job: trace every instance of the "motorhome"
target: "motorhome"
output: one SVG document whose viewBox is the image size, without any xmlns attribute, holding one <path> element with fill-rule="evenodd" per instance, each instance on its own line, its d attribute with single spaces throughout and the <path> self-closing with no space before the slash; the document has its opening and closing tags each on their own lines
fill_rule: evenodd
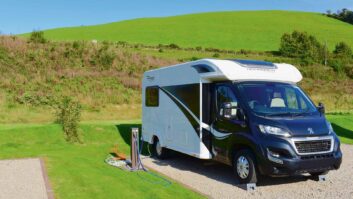
<svg viewBox="0 0 353 199">
<path fill-rule="evenodd" d="M 331 170 L 340 168 L 342 156 L 340 148 L 340 142 L 331 125 L 325 117 L 323 103 L 315 106 L 313 102 L 297 84 L 302 79 L 302 75 L 297 68 L 289 64 L 247 60 L 229 60 L 204 59 L 148 71 L 144 73 L 142 84 L 142 139 L 150 144 L 156 157 L 161 159 L 166 158 L 170 150 L 179 152 L 202 159 L 211 159 L 233 166 L 235 177 L 242 183 L 256 183 L 258 174 L 275 176 L 292 175 L 307 173 L 316 176 L 324 174 Z"/>
</svg>

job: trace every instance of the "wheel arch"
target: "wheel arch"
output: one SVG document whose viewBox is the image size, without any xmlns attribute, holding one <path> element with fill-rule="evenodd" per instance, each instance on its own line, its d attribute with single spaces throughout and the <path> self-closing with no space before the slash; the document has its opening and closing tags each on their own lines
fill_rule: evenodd
<svg viewBox="0 0 353 199">
<path fill-rule="evenodd" d="M 257 157 L 258 156 L 257 153 L 258 151 L 256 142 L 250 137 L 245 135 L 242 135 L 234 139 L 238 141 L 236 141 L 230 146 L 229 151 L 229 159 L 233 164 L 233 159 L 236 153 L 241 150 L 248 150 L 253 154 L 255 163 L 257 163 L 258 162 Z"/>
<path fill-rule="evenodd" d="M 150 143 L 153 144 L 154 144 L 157 139 L 163 147 L 163 142 L 162 141 L 158 135 L 155 134 L 152 136 L 151 137 Z"/>
</svg>

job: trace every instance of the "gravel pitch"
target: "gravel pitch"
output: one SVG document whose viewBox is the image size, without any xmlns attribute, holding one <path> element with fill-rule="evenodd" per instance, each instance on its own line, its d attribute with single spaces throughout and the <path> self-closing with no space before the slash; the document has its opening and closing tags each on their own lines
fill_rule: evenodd
<svg viewBox="0 0 353 199">
<path fill-rule="evenodd" d="M 325 182 L 320 182 L 308 175 L 289 177 L 273 178 L 269 177 L 261 178 L 255 191 L 245 191 L 244 186 L 237 184 L 230 167 L 210 161 L 201 160 L 189 156 L 178 154 L 170 159 L 164 160 L 158 160 L 146 157 L 143 158 L 143 162 L 146 167 L 161 173 L 205 195 L 210 198 L 284 198 L 302 199 L 325 198 L 338 198 L 343 199 L 348 198 L 353 199 L 353 146 L 342 144 L 341 148 L 343 152 L 343 162 L 339 170 L 330 171 Z"/>
<path fill-rule="evenodd" d="M 39 159 L 18 159 L 14 160 L 0 160 L 0 199 L 48 199 L 47 189 L 42 171 L 42 167 L 41 163 Z"/>
</svg>

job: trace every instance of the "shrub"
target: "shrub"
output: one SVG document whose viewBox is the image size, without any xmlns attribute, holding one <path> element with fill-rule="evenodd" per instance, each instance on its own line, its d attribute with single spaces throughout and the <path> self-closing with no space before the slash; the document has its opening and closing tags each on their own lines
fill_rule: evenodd
<svg viewBox="0 0 353 199">
<path fill-rule="evenodd" d="M 216 48 L 205 48 L 205 51 L 208 52 L 219 52 L 217 53 L 221 52 L 221 50 Z"/>
<path fill-rule="evenodd" d="M 94 56 L 91 57 L 89 61 L 91 65 L 97 66 L 101 70 L 106 70 L 112 67 L 114 61 L 116 57 L 116 56 L 113 50 L 110 50 L 108 45 L 103 45 L 97 52 Z"/>
<path fill-rule="evenodd" d="M 202 51 L 202 47 L 201 46 L 197 46 L 195 49 L 198 51 Z"/>
<path fill-rule="evenodd" d="M 334 70 L 335 71 L 338 73 L 342 73 L 341 74 L 344 72 L 345 64 L 342 60 L 338 59 L 334 59 L 329 61 L 329 66 L 331 66 Z"/>
<path fill-rule="evenodd" d="M 56 104 L 56 97 L 51 95 L 40 93 L 34 93 L 26 92 L 28 93 L 24 93 L 21 95 L 17 96 L 16 95 L 14 100 L 20 104 L 25 104 L 33 106 L 43 106 L 47 105 L 52 106 Z"/>
<path fill-rule="evenodd" d="M 174 49 L 180 49 L 180 48 L 177 44 L 171 43 L 173 44 L 169 44 L 168 47 Z"/>
<path fill-rule="evenodd" d="M 213 55 L 214 58 L 219 58 L 220 56 L 220 54 L 218 53 L 216 53 L 214 54 Z"/>
<path fill-rule="evenodd" d="M 46 39 L 44 37 L 44 32 L 42 31 L 33 31 L 30 36 L 29 41 L 35 43 L 46 43 Z"/>
<path fill-rule="evenodd" d="M 69 142 L 75 143 L 77 142 L 81 143 L 82 142 L 78 131 L 78 127 L 80 119 L 81 111 L 81 105 L 76 101 L 75 101 L 68 97 L 64 97 L 59 103 L 57 107 L 57 112 L 56 114 L 57 118 L 57 122 L 61 125 L 65 135 L 65 139 Z"/>
<path fill-rule="evenodd" d="M 195 61 L 201 59 L 199 58 L 194 56 L 190 58 L 190 61 Z M 180 60 L 182 62 L 185 60 Z"/>
<path fill-rule="evenodd" d="M 114 53 L 108 51 L 104 51 L 100 56 L 99 60 L 101 65 L 104 69 L 109 69 L 112 65 L 115 58 L 115 57 Z"/>
<path fill-rule="evenodd" d="M 344 74 L 348 76 L 348 77 L 352 77 L 352 69 L 350 65 L 349 65 L 352 61 L 352 50 L 349 45 L 344 42 L 341 42 L 337 44 L 333 52 L 333 59 L 329 61 L 329 65 L 337 72 L 340 74 Z"/>
<path fill-rule="evenodd" d="M 352 50 L 348 44 L 344 42 L 342 42 L 338 43 L 335 47 L 335 50 L 333 52 L 335 56 L 335 57 L 343 59 L 348 59 L 352 58 Z"/>
<path fill-rule="evenodd" d="M 348 66 L 350 65 L 346 66 L 344 69 L 345 74 L 349 77 L 353 79 L 353 65 Z"/>
<path fill-rule="evenodd" d="M 280 47 L 279 51 L 281 55 L 288 57 L 296 58 L 300 58 L 304 64 L 311 64 L 316 61 L 318 61 L 323 57 L 325 50 L 325 48 L 318 41 L 314 36 L 310 35 L 305 32 L 294 31 L 290 34 L 286 33 L 282 35 L 281 40 Z"/>
</svg>

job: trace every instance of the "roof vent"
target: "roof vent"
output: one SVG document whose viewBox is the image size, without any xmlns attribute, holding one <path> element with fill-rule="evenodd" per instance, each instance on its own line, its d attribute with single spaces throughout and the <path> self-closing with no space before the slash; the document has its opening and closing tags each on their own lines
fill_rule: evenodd
<svg viewBox="0 0 353 199">
<path fill-rule="evenodd" d="M 209 65 L 202 64 L 198 64 L 190 66 L 197 70 L 198 73 L 202 73 L 215 72 L 215 70 L 211 67 Z"/>
<path fill-rule="evenodd" d="M 278 68 L 271 62 L 262 61 L 252 60 L 245 60 L 235 59 L 237 60 L 232 60 L 235 62 L 239 64 L 244 67 L 253 68 L 269 68 L 273 69 Z"/>
</svg>

